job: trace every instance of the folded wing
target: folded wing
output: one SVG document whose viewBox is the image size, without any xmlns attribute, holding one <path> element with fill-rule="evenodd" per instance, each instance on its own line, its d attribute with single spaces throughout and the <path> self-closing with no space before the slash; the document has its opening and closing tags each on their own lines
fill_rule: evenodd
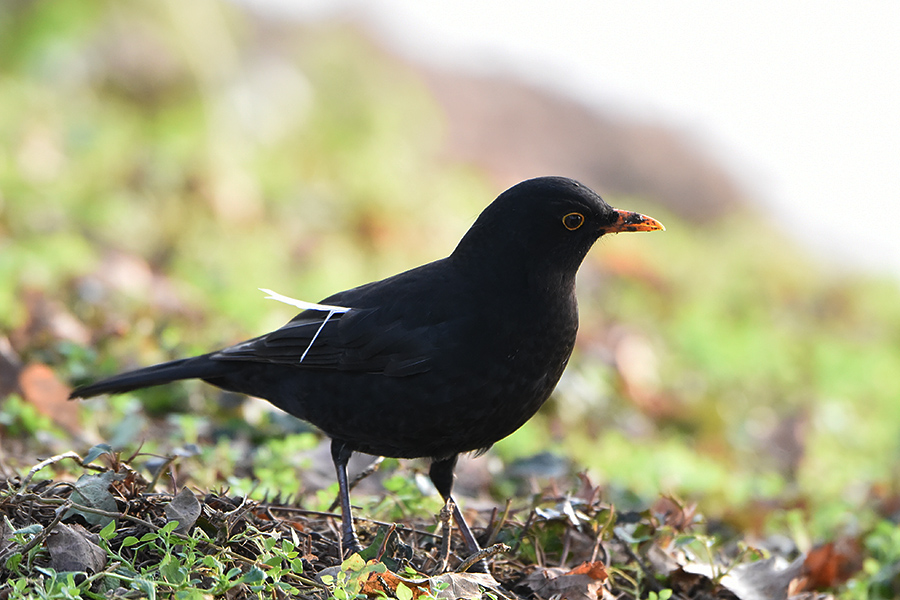
<svg viewBox="0 0 900 600">
<path fill-rule="evenodd" d="M 430 369 L 434 348 L 434 336 L 428 334 L 424 327 L 412 327 L 404 324 L 404 320 L 389 318 L 379 307 L 336 313 L 324 310 L 306 310 L 278 330 L 211 354 L 212 360 L 254 362 L 290 365 L 302 368 L 380 373 L 389 376 L 407 376 L 425 372 Z"/>
</svg>

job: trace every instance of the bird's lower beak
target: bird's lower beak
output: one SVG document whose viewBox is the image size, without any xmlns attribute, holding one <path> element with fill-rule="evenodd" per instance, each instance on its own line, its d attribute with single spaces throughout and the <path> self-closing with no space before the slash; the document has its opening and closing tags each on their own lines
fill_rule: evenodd
<svg viewBox="0 0 900 600">
<path fill-rule="evenodd" d="M 665 230 L 664 225 L 658 221 L 652 218 L 639 213 L 616 209 L 615 211 L 618 215 L 617 220 L 602 230 L 604 234 L 607 233 L 630 232 L 644 231 Z"/>
</svg>

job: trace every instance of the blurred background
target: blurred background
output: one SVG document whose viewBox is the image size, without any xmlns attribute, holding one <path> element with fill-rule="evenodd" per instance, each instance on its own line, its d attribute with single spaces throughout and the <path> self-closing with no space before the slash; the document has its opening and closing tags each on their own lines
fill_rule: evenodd
<svg viewBox="0 0 900 600">
<path fill-rule="evenodd" d="M 819 538 L 855 530 L 900 508 L 900 301 L 898 89 L 897 5 L 879 1 L 824 9 L 810 3 L 739 8 L 695 3 L 561 3 L 551 13 L 533 3 L 461 2 L 441 7 L 410 2 L 330 3 L 194 0 L 68 2 L 7 0 L 0 9 L 0 466 L 8 475 L 50 451 L 83 450 L 102 440 L 122 449 L 182 453 L 182 484 L 315 496 L 332 478 L 315 433 L 257 403 L 243 402 L 207 386 L 188 384 L 78 404 L 65 401 L 68 384 L 220 347 L 280 326 L 293 315 L 289 308 L 263 299 L 259 286 L 310 301 L 447 255 L 480 211 L 501 191 L 522 179 L 551 173 L 581 179 L 616 206 L 647 213 L 667 224 L 665 234 L 616 236 L 599 243 L 580 272 L 581 331 L 575 356 L 550 404 L 533 420 L 482 458 L 464 463 L 458 486 L 464 494 L 491 502 L 585 471 L 615 501 L 637 507 L 667 493 L 700 503 L 704 513 L 742 530 Z"/>
</svg>

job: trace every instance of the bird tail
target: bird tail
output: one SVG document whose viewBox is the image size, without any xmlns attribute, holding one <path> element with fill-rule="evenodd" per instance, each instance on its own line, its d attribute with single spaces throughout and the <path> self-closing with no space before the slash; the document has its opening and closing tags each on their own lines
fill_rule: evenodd
<svg viewBox="0 0 900 600">
<path fill-rule="evenodd" d="M 102 394 L 113 394 L 127 392 L 137 389 L 159 385 L 179 380 L 220 376 L 229 368 L 221 362 L 211 359 L 209 354 L 195 357 L 177 360 L 119 374 L 92 384 L 79 387 L 72 391 L 69 398 L 88 398 Z"/>
</svg>

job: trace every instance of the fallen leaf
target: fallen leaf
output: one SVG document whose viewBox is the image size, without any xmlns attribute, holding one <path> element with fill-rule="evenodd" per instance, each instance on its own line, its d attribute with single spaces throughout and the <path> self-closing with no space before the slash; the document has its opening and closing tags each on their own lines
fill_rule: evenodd
<svg viewBox="0 0 900 600">
<path fill-rule="evenodd" d="M 500 585 L 490 574 L 484 573 L 447 573 L 431 578 L 432 586 L 432 592 L 436 597 L 451 600 L 457 599 L 476 600 L 483 598 L 483 589 L 488 589 L 496 591 L 500 591 Z M 442 590 L 437 590 L 440 584 L 448 584 Z"/>
<path fill-rule="evenodd" d="M 367 580 L 363 585 L 360 592 L 368 596 L 379 596 L 383 594 L 395 596 L 398 584 L 402 582 L 411 592 L 413 598 L 417 598 L 423 594 L 430 592 L 430 586 L 427 580 L 415 581 L 402 578 L 390 571 L 382 573 L 370 573 Z"/>
<path fill-rule="evenodd" d="M 109 471 L 94 475 L 82 475 L 76 482 L 71 497 L 72 501 L 80 505 L 108 512 L 117 512 L 118 508 L 114 498 L 108 490 L 113 481 L 125 477 Z M 88 524 L 104 526 L 114 519 L 108 516 L 86 511 L 74 507 L 68 510 L 65 517 L 78 513 Z"/>
<path fill-rule="evenodd" d="M 862 568 L 862 549 L 858 540 L 851 538 L 845 538 L 816 547 L 809 551 L 804 563 L 805 571 L 804 581 L 798 587 L 797 591 L 808 591 L 828 589 L 845 582 Z"/>
<path fill-rule="evenodd" d="M 79 405 L 68 401 L 69 388 L 59 380 L 50 368 L 43 364 L 29 364 L 19 373 L 18 384 L 24 398 L 30 403 L 42 414 L 47 416 L 70 433 L 77 434 L 81 431 Z"/>
<path fill-rule="evenodd" d="M 91 534 L 83 527 L 77 524 L 69 525 L 58 523 L 50 534 L 47 540 L 47 547 L 50 554 L 50 566 L 58 572 L 69 571 L 96 573 L 102 570 L 107 562 L 107 553 L 93 540 L 99 537 Z"/>
<path fill-rule="evenodd" d="M 201 512 L 201 507 L 199 502 L 190 489 L 184 487 L 164 509 L 166 514 L 167 522 L 178 521 L 179 525 L 174 531 L 181 534 L 187 534 L 196 521 Z"/>
<path fill-rule="evenodd" d="M 544 568 L 540 567 L 525 577 L 522 583 L 542 598 L 561 597 L 570 600 L 596 600 L 599 596 L 603 585 L 608 578 L 604 563 L 599 562 L 586 563 L 567 571 L 561 568 Z"/>
<path fill-rule="evenodd" d="M 774 556 L 769 558 L 735 566 L 722 580 L 722 584 L 737 595 L 742 600 L 786 600 L 792 589 L 792 583 L 803 571 L 803 557 L 789 563 L 781 557 Z"/>
<path fill-rule="evenodd" d="M 397 598 L 397 588 L 400 583 L 411 593 L 414 599 L 424 595 L 450 600 L 462 599 L 467 600 L 481 600 L 484 596 L 484 589 L 500 591 L 500 585 L 490 574 L 480 573 L 446 573 L 428 578 L 409 578 L 401 577 L 389 570 L 384 572 L 371 572 L 360 590 L 362 594 L 372 597 L 382 597 L 386 595 Z"/>
<path fill-rule="evenodd" d="M 689 528 L 693 523 L 697 507 L 697 503 L 685 504 L 670 496 L 661 496 L 653 505 L 652 512 L 659 517 L 663 524 L 672 528 L 676 531 L 682 532 Z"/>
</svg>

